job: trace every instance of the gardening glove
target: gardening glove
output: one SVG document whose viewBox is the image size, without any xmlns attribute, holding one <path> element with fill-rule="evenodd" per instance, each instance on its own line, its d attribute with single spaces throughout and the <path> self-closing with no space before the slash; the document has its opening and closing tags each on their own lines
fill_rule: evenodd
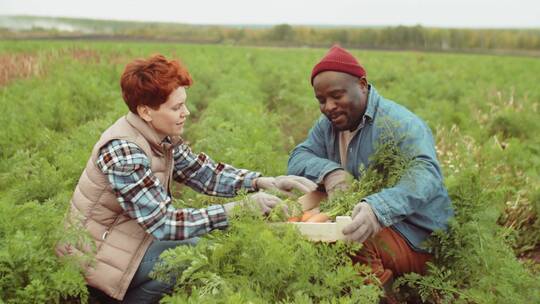
<svg viewBox="0 0 540 304">
<path fill-rule="evenodd" d="M 362 243 L 369 238 L 377 234 L 383 228 L 380 224 L 370 205 L 362 201 L 354 207 L 352 215 L 353 219 L 351 223 L 344 227 L 342 232 L 345 236 L 347 240 Z"/>
<path fill-rule="evenodd" d="M 234 208 L 239 205 L 243 208 L 247 207 L 248 208 L 258 208 L 263 214 L 267 214 L 277 205 L 281 202 L 281 199 L 273 195 L 261 191 L 250 195 L 245 199 L 241 201 L 236 202 L 232 202 L 224 204 L 223 206 L 227 215 L 229 216 L 234 213 Z"/>
<path fill-rule="evenodd" d="M 291 175 L 286 176 L 270 177 L 260 177 L 254 180 L 255 185 L 257 189 L 270 190 L 276 190 L 288 196 L 293 196 L 292 190 L 297 189 L 303 193 L 307 193 L 316 190 L 317 186 L 315 183 L 304 177 Z"/>
<path fill-rule="evenodd" d="M 342 169 L 338 169 L 329 173 L 324 177 L 323 181 L 328 197 L 329 202 L 337 192 L 347 190 L 349 186 L 349 180 L 353 179 L 349 173 Z"/>
</svg>

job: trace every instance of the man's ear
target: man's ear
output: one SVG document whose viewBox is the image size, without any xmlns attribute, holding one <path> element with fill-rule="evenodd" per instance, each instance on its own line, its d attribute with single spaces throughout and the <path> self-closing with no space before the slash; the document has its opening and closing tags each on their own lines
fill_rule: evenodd
<svg viewBox="0 0 540 304">
<path fill-rule="evenodd" d="M 366 92 L 368 89 L 368 83 L 366 77 L 362 77 L 358 79 L 358 83 L 363 91 Z"/>
<path fill-rule="evenodd" d="M 138 105 L 137 108 L 137 112 L 140 117 L 145 121 L 147 122 L 151 122 L 152 120 L 152 118 L 150 114 L 151 110 L 151 109 L 149 106 L 145 105 Z"/>
</svg>

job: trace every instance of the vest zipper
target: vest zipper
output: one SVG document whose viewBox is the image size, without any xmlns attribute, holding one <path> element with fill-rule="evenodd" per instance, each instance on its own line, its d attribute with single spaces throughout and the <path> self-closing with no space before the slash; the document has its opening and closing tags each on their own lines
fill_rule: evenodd
<svg viewBox="0 0 540 304">
<path fill-rule="evenodd" d="M 115 226 L 118 222 L 120 220 L 120 216 L 122 215 L 118 215 L 113 223 L 110 227 L 110 229 L 106 230 L 102 235 L 102 237 L 101 237 L 104 242 L 105 240 L 109 234 L 110 230 L 115 227 Z"/>
<path fill-rule="evenodd" d="M 172 194 L 170 190 L 170 184 L 172 180 L 173 176 L 174 165 L 173 160 L 173 152 L 174 154 L 173 148 L 172 148 L 168 150 L 166 162 L 168 171 L 167 190 L 168 194 L 172 201 Z"/>
</svg>

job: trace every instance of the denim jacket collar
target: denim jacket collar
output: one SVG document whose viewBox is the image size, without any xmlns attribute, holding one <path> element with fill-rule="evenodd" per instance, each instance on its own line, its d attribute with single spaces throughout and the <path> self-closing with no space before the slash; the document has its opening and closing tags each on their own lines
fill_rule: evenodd
<svg viewBox="0 0 540 304">
<path fill-rule="evenodd" d="M 366 117 L 366 121 L 370 122 L 370 124 L 373 120 L 379 103 L 379 95 L 375 87 L 370 84 L 368 86 L 368 98 L 366 112 L 365 110 L 364 116 Z"/>
</svg>

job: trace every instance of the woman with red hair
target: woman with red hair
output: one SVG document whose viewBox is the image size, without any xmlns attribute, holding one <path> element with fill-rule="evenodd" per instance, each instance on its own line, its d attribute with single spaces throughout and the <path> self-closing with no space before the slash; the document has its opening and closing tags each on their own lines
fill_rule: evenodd
<svg viewBox="0 0 540 304">
<path fill-rule="evenodd" d="M 158 54 L 147 59 L 138 59 L 128 64 L 121 78 L 121 86 L 123 98 L 129 109 L 128 114 L 122 117 L 106 130 L 95 145 L 90 158 L 73 194 L 68 223 L 86 230 L 94 241 L 96 250 L 92 251 L 86 246 L 70 244 L 59 247 L 60 254 L 80 254 L 90 251 L 96 262 L 83 268 L 88 286 L 101 290 L 110 297 L 129 303 L 153 303 L 172 290 L 172 285 L 151 279 L 148 275 L 164 250 L 181 245 L 195 245 L 197 237 L 216 229 L 225 229 L 228 224 L 227 219 L 235 206 L 257 205 L 264 214 L 280 202 L 279 198 L 258 190 L 275 190 L 288 192 L 295 188 L 305 193 L 315 190 L 316 184 L 302 177 L 294 176 L 262 177 L 260 173 L 243 169 L 238 169 L 224 163 L 216 163 L 203 153 L 194 154 L 181 138 L 185 123 L 190 113 L 186 105 L 186 88 L 193 83 L 187 69 L 175 60 L 170 61 Z M 186 208 L 177 210 L 171 203 L 170 184 L 173 180 L 186 185 L 199 192 L 212 196 L 233 197 L 242 189 L 253 192 L 246 201 L 209 206 L 201 209 Z"/>
</svg>

